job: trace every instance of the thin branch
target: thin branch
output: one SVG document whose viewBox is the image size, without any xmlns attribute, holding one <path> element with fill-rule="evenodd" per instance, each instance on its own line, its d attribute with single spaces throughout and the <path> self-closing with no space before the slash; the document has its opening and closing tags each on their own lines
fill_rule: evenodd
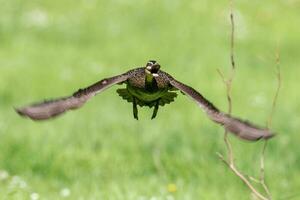
<svg viewBox="0 0 300 200">
<path fill-rule="evenodd" d="M 217 153 L 219 157 L 231 170 L 235 174 L 239 177 L 252 192 L 255 196 L 262 200 L 269 200 L 271 199 L 271 195 L 267 186 L 265 183 L 265 172 L 264 163 L 265 151 L 267 144 L 267 142 L 265 142 L 263 148 L 261 158 L 261 175 L 259 180 L 257 180 L 251 177 L 248 180 L 247 176 L 243 175 L 236 167 L 234 161 L 234 156 L 231 143 L 230 142 L 228 138 L 228 134 L 226 130 L 225 129 L 224 136 L 224 143 L 225 141 L 228 157 L 228 162 L 221 153 Z M 231 50 L 230 54 L 231 62 L 231 74 L 228 80 L 226 80 L 224 75 L 223 74 L 219 69 L 218 72 L 223 81 L 226 86 L 226 90 L 228 105 L 228 113 L 231 114 L 232 110 L 232 101 L 231 94 L 232 82 L 234 78 L 236 66 L 235 67 L 234 46 L 234 35 L 235 29 L 233 9 L 233 0 L 231 0 L 230 3 L 230 7 L 231 13 L 230 11 L 231 27 Z M 255 180 L 255 182 L 260 183 L 264 189 L 267 195 L 267 197 L 265 196 L 261 193 L 254 187 L 250 181 L 251 180 Z M 277 96 L 278 96 L 278 91 L 274 97 L 272 111 L 271 115 L 272 116 L 275 108 Z M 270 116 L 269 121 L 271 122 L 272 118 Z M 278 61 L 279 63 L 279 58 Z"/>
<path fill-rule="evenodd" d="M 272 199 L 272 197 L 269 189 L 265 182 L 265 154 L 266 149 L 268 142 L 266 141 L 268 140 L 264 141 L 264 143 L 261 155 L 260 162 L 260 183 L 262 186 L 269 199 Z"/>
<path fill-rule="evenodd" d="M 230 78 L 231 79 L 226 80 L 224 75 L 219 69 L 217 70 L 224 83 L 226 87 L 226 92 L 228 103 L 228 113 L 231 114 L 232 109 L 231 92 L 231 88 L 233 77 L 232 75 Z M 233 153 L 232 146 L 228 138 L 228 134 L 227 130 L 225 130 L 224 135 L 224 142 L 226 146 L 227 151 L 229 159 L 229 166 L 234 165 L 234 157 Z M 235 68 L 232 68 L 232 72 L 234 69 Z M 233 55 L 232 53 L 231 55 Z"/>
<path fill-rule="evenodd" d="M 235 72 L 235 66 L 234 47 L 235 46 L 234 39 L 235 27 L 233 9 L 233 0 L 231 0 L 230 3 L 230 12 L 231 32 L 230 48 L 231 68 L 231 74 L 229 78 L 226 82 L 226 86 L 227 90 L 226 95 L 227 93 L 228 109 L 228 114 L 230 115 L 232 111 L 232 100 L 231 95 L 232 83 L 234 78 Z M 224 137 L 224 141 L 227 147 L 227 150 L 229 158 L 230 166 L 234 168 L 234 157 L 232 147 L 230 142 L 228 138 L 228 133 L 225 129 Z"/>
<path fill-rule="evenodd" d="M 235 29 L 234 17 L 233 12 L 233 0 L 231 0 L 230 3 L 230 12 L 231 28 L 231 54 L 230 58 L 231 56 L 231 61 L 232 71 L 236 70 L 235 69 L 235 65 L 234 52 L 234 45 Z M 233 78 L 232 76 L 231 80 Z"/>
<path fill-rule="evenodd" d="M 281 78 L 280 61 L 280 56 L 279 49 L 277 46 L 276 57 L 276 67 L 277 73 L 276 71 L 277 82 L 277 86 L 275 94 L 273 99 L 272 106 L 269 118 L 267 123 L 267 127 L 270 128 L 272 123 L 272 119 L 275 111 L 276 106 L 279 93 L 281 86 Z"/>
<path fill-rule="evenodd" d="M 222 161 L 239 177 L 256 196 L 262 200 L 269 200 L 268 198 L 264 196 L 256 190 L 249 180 L 235 167 L 234 163 L 231 163 L 231 164 L 224 158 L 222 154 L 218 153 L 217 154 Z"/>
<path fill-rule="evenodd" d="M 270 128 L 272 123 L 272 119 L 275 111 L 276 106 L 279 93 L 281 86 L 281 80 L 280 61 L 280 56 L 279 49 L 277 46 L 276 55 L 276 65 L 277 73 L 276 71 L 277 81 L 277 85 L 275 93 L 272 104 L 270 115 L 267 122 L 267 127 Z M 265 167 L 264 163 L 265 157 L 265 153 L 267 145 L 267 141 L 265 141 L 263 147 L 260 162 L 261 166 L 260 169 L 260 182 L 269 198 L 271 199 L 271 194 L 265 182 Z"/>
</svg>

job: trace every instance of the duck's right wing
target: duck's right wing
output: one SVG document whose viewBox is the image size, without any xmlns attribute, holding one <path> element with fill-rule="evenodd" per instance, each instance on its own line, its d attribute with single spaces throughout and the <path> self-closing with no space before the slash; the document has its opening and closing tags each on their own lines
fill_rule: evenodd
<svg viewBox="0 0 300 200">
<path fill-rule="evenodd" d="M 87 101 L 92 97 L 115 84 L 121 83 L 127 80 L 131 75 L 130 71 L 123 74 L 108 78 L 103 79 L 95 83 L 94 84 L 83 89 L 80 89 L 72 95 L 68 97 L 64 97 L 51 100 L 47 100 L 43 102 L 37 103 L 27 106 L 15 109 L 19 114 L 23 116 L 28 117 L 34 120 L 45 120 L 59 115 L 69 110 L 80 108 Z"/>
</svg>

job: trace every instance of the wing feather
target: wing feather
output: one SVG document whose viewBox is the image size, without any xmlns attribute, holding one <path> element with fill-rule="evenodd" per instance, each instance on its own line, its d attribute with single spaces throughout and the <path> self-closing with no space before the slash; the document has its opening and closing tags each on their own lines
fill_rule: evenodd
<svg viewBox="0 0 300 200">
<path fill-rule="evenodd" d="M 79 108 L 84 105 L 86 101 L 87 101 L 98 93 L 110 87 L 115 84 L 121 83 L 125 81 L 129 78 L 130 74 L 129 72 L 116 76 L 104 79 L 99 81 L 94 84 L 83 89 L 80 89 L 72 95 L 68 97 L 64 97 L 33 104 L 31 105 L 15 109 L 19 114 L 23 116 L 28 117 L 34 120 L 43 120 L 55 117 L 69 110 L 75 109 Z"/>
<path fill-rule="evenodd" d="M 209 101 L 193 88 L 182 83 L 174 79 L 173 77 L 169 76 L 170 84 L 192 98 L 207 114 L 210 119 L 215 122 L 224 126 L 225 129 L 230 132 L 243 139 L 253 141 L 261 139 L 269 139 L 275 135 L 265 128 L 261 128 L 249 122 L 239 119 L 228 114 L 222 112 L 217 108 Z"/>
</svg>

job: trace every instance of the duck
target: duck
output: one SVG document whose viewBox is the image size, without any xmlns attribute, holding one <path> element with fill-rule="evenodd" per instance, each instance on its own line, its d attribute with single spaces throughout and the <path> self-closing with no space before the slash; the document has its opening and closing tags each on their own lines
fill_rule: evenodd
<svg viewBox="0 0 300 200">
<path fill-rule="evenodd" d="M 171 103 L 175 101 L 178 91 L 194 100 L 199 107 L 202 108 L 210 120 L 224 127 L 225 130 L 232 133 L 242 139 L 250 141 L 256 141 L 262 139 L 266 140 L 276 135 L 267 128 L 263 128 L 256 125 L 249 121 L 243 120 L 232 115 L 221 111 L 218 108 L 195 89 L 177 80 L 167 73 L 161 70 L 161 66 L 156 60 L 149 60 L 145 66 L 132 69 L 122 74 L 103 79 L 87 87 L 78 90 L 70 96 L 62 97 L 50 100 L 46 100 L 41 102 L 35 103 L 15 109 L 18 114 L 24 117 L 27 117 L 33 120 L 47 120 L 58 116 L 70 110 L 74 110 L 81 107 L 90 99 L 96 95 L 116 84 L 120 85 L 124 85 L 127 87 L 117 89 L 118 95 L 123 99 L 132 104 L 133 114 L 134 119 L 138 120 L 138 107 L 146 107 L 153 108 L 153 113 L 151 119 L 154 119 L 157 115 L 159 108 Z"/>
</svg>

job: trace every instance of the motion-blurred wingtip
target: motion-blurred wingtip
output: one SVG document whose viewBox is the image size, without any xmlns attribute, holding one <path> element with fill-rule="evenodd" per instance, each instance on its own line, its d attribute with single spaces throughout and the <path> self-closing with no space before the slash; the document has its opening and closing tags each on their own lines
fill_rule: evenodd
<svg viewBox="0 0 300 200">
<path fill-rule="evenodd" d="M 26 115 L 24 111 L 24 109 L 20 108 L 13 107 L 15 108 L 13 108 L 15 111 L 16 112 L 21 116 L 24 116 L 25 118 Z"/>
<path fill-rule="evenodd" d="M 276 136 L 276 133 L 270 133 L 268 134 L 262 138 L 265 140 L 268 140 Z"/>
<path fill-rule="evenodd" d="M 16 112 L 21 116 L 25 118 L 28 118 L 32 120 L 40 120 L 36 118 L 29 114 L 27 110 L 25 109 L 27 108 L 14 108 L 15 112 Z"/>
<path fill-rule="evenodd" d="M 262 136 L 255 139 L 253 141 L 265 140 L 265 141 L 270 139 L 276 136 L 276 134 L 274 133 L 269 132 L 264 135 L 262 135 Z"/>
</svg>

